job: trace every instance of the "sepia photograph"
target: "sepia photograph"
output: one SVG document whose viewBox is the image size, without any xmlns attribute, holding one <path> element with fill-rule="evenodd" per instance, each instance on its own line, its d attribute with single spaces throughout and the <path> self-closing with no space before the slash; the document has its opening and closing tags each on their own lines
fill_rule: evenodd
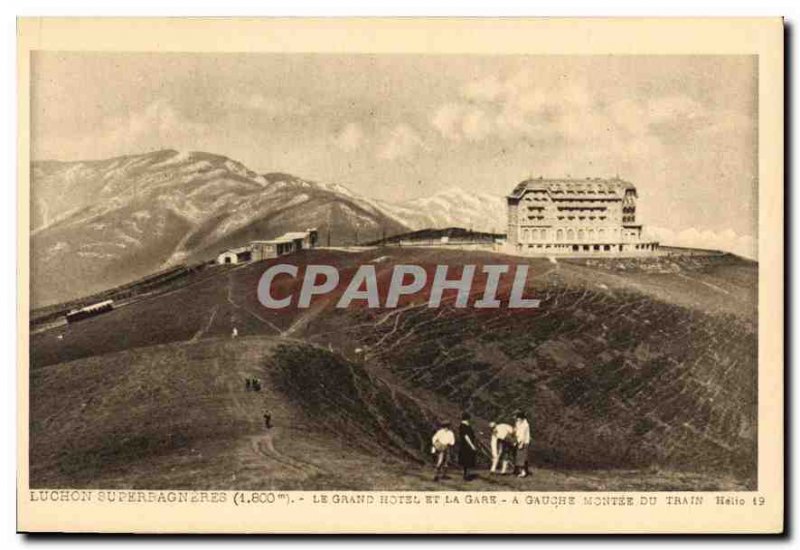
<svg viewBox="0 0 800 550">
<path fill-rule="evenodd" d="M 783 192 L 780 178 L 764 179 L 763 62 L 758 51 L 673 53 L 449 51 L 194 50 L 34 48 L 27 55 L 28 145 L 24 195 L 25 287 L 25 416 L 21 419 L 26 467 L 24 498 L 34 505 L 281 504 L 285 506 L 444 504 L 564 506 L 671 505 L 738 509 L 765 505 L 763 472 L 781 459 L 765 456 L 763 407 L 780 395 L 781 351 L 759 337 L 767 316 L 783 315 L 780 302 L 764 309 L 764 241 L 783 238 L 758 215 Z M 780 23 L 760 27 L 781 36 Z M 765 367 L 766 352 L 779 360 Z"/>
</svg>

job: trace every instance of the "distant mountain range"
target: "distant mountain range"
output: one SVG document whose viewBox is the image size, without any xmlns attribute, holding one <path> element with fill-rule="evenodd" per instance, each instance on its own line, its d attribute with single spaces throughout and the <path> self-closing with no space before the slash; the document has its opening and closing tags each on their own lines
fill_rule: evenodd
<svg viewBox="0 0 800 550">
<path fill-rule="evenodd" d="M 33 308 L 74 298 L 127 282 L 176 264 L 211 258 L 220 250 L 252 240 L 273 238 L 287 231 L 317 227 L 323 244 L 337 245 L 368 241 L 415 229 L 458 226 L 485 231 L 502 231 L 505 215 L 503 197 L 452 189 L 427 197 L 396 204 L 361 196 L 341 185 L 310 181 L 285 173 L 258 174 L 233 159 L 208 153 L 167 150 L 102 160 L 73 162 L 43 161 L 32 163 L 31 234 L 32 302 Z"/>
<path fill-rule="evenodd" d="M 506 203 L 504 197 L 485 193 L 468 192 L 458 188 L 450 188 L 429 197 L 415 199 L 398 204 L 379 203 L 380 208 L 414 230 L 429 228 L 461 227 L 474 230 L 495 233 L 504 233 L 506 229 Z"/>
</svg>

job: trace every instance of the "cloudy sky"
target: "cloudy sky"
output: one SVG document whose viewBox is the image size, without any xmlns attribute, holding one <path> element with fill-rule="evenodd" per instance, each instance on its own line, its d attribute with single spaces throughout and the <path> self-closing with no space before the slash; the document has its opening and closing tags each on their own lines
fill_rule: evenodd
<svg viewBox="0 0 800 550">
<path fill-rule="evenodd" d="M 198 150 L 227 155 L 260 172 L 280 171 L 311 179 L 344 184 L 357 192 L 382 199 L 399 200 L 426 196 L 450 187 L 505 195 L 518 181 L 530 176 L 620 176 L 634 182 L 640 191 L 640 220 L 660 231 L 707 241 L 735 242 L 724 247 L 754 253 L 756 229 L 757 125 L 757 65 L 754 57 L 684 56 L 471 56 L 266 54 L 107 54 L 39 52 L 32 59 L 32 154 L 34 159 L 87 160 L 161 149 Z"/>
</svg>

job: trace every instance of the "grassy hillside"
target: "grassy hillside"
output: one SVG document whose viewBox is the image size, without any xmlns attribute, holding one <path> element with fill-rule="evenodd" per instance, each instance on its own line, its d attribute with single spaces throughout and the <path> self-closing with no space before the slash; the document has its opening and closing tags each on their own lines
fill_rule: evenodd
<svg viewBox="0 0 800 550">
<path fill-rule="evenodd" d="M 401 406 L 416 414 L 410 427 L 428 423 L 430 418 L 409 399 L 396 395 L 371 380 L 362 370 L 350 372 L 347 366 L 330 353 L 307 346 L 296 347 L 274 339 L 246 338 L 235 340 L 211 338 L 199 342 L 137 349 L 36 370 L 32 377 L 31 474 L 33 487 L 65 486 L 210 489 L 224 487 L 273 488 L 303 487 L 310 483 L 335 487 L 331 461 L 355 471 L 364 468 L 379 471 L 386 460 L 398 471 L 415 457 L 391 429 L 381 430 L 381 407 L 393 407 L 393 399 L 403 399 Z M 264 382 L 261 392 L 245 391 L 244 378 L 259 376 Z M 315 381 L 298 393 L 296 376 L 313 372 Z M 262 414 L 269 409 L 274 427 L 266 431 Z M 363 399 L 352 399 L 363 390 Z M 332 406 L 321 412 L 321 403 Z M 343 480 L 346 487 L 356 482 Z"/>
<path fill-rule="evenodd" d="M 489 419 L 506 418 L 516 407 L 530 411 L 537 473 L 526 482 L 485 476 L 471 483 L 449 482 L 448 488 L 553 490 L 564 489 L 723 489 L 756 487 L 756 264 L 730 256 L 597 263 L 512 258 L 490 253 L 386 248 L 353 253 L 317 250 L 290 257 L 293 262 L 337 265 L 344 275 L 372 261 L 384 286 L 394 264 L 530 263 L 529 291 L 543 300 L 537 311 L 431 309 L 413 301 L 396 310 L 332 307 L 336 296 L 314 302 L 309 310 L 268 311 L 256 301 L 256 283 L 269 261 L 248 265 L 124 307 L 104 315 L 31 336 L 31 478 L 34 486 L 261 488 L 434 488 L 427 465 L 427 443 L 435 418 L 454 418 L 464 407 L 473 413 L 485 444 Z M 254 375 L 265 381 L 262 393 L 245 392 L 243 379 Z M 263 408 L 272 410 L 276 427 L 268 434 L 261 425 Z M 282 278 L 283 293 L 299 285 Z M 241 337 L 229 337 L 235 325 Z"/>
</svg>

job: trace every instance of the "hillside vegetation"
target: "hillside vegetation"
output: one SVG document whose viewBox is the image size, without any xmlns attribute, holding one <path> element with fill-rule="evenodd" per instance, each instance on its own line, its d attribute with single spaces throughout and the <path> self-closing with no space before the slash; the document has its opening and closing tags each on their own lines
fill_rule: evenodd
<svg viewBox="0 0 800 550">
<path fill-rule="evenodd" d="M 473 412 L 482 443 L 488 443 L 488 420 L 507 418 L 516 407 L 530 412 L 537 472 L 528 480 L 481 477 L 472 483 L 451 482 L 444 488 L 552 490 L 752 489 L 756 487 L 757 265 L 729 255 L 600 263 L 514 258 L 492 253 L 386 248 L 356 253 L 317 249 L 280 260 L 335 265 L 346 275 L 365 262 L 376 265 L 380 285 L 385 285 L 395 264 L 529 263 L 529 292 L 543 301 L 537 310 L 430 309 L 423 300 L 407 302 L 397 309 L 335 308 L 336 295 L 315 301 L 310 309 L 267 310 L 256 301 L 256 283 L 271 260 L 228 270 L 158 296 L 149 296 L 101 316 L 31 336 L 31 486 L 88 486 L 154 488 L 443 488 L 430 480 L 428 441 L 436 418 L 455 419 L 463 408 Z M 255 376 L 263 380 L 262 392 L 244 392 L 244 378 Z M 265 408 L 273 413 L 275 427 L 267 432 L 261 416 Z M 281 279 L 279 293 L 298 289 L 300 281 Z"/>
</svg>

